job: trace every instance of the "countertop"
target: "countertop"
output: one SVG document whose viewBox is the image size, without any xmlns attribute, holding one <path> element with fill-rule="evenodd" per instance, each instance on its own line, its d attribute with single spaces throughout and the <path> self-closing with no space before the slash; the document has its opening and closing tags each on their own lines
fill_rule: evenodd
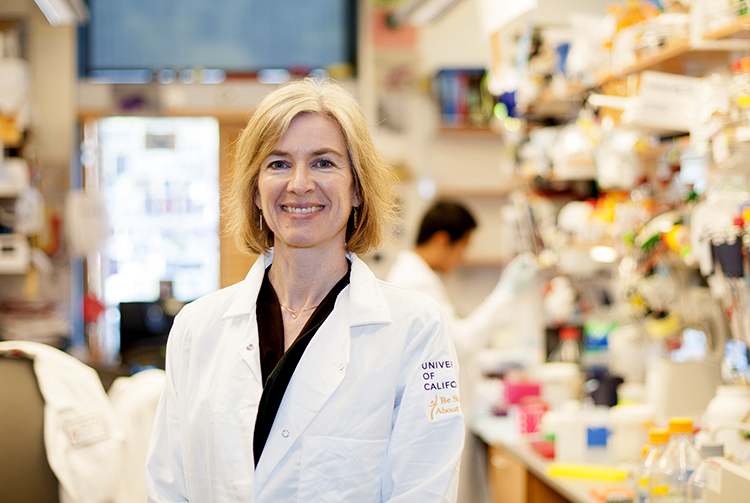
<svg viewBox="0 0 750 503">
<path fill-rule="evenodd" d="M 628 480 L 614 481 L 572 477 L 550 476 L 547 471 L 553 461 L 542 456 L 533 449 L 529 443 L 521 440 L 516 432 L 513 418 L 509 416 L 496 416 L 487 411 L 479 411 L 474 412 L 471 423 L 472 431 L 487 444 L 498 447 L 514 457 L 536 476 L 545 482 L 548 486 L 573 503 L 601 503 L 601 501 L 593 497 L 590 492 L 592 488 L 604 486 L 629 486 Z M 586 463 L 601 466 L 610 466 L 609 458 L 606 447 L 593 447 L 588 449 Z M 627 468 L 620 466 L 616 468 Z"/>
</svg>

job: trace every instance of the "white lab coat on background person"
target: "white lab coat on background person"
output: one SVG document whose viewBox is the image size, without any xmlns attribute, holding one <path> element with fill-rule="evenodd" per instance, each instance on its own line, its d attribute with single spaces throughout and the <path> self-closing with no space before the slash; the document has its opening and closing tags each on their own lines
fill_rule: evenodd
<svg viewBox="0 0 750 503">
<path fill-rule="evenodd" d="M 125 490 L 127 480 L 123 476 L 126 458 L 125 434 L 95 370 L 60 350 L 44 344 L 25 341 L 0 342 L 0 354 L 17 353 L 26 355 L 33 360 L 33 367 L 44 402 L 44 439 L 48 462 L 60 485 L 60 503 L 100 503 L 107 502 L 122 503 L 126 501 Z"/>
<path fill-rule="evenodd" d="M 254 470 L 253 434 L 262 388 L 255 303 L 266 269 L 273 259 L 271 254 L 259 257 L 244 281 L 189 303 L 177 316 L 167 344 L 167 384 L 159 404 L 147 465 L 147 487 L 150 502 L 351 502 L 453 502 L 456 496 L 458 462 L 462 448 L 464 427 L 457 387 L 456 358 L 443 311 L 430 298 L 379 281 L 359 258 L 352 254 L 350 284 L 339 294 L 334 308 L 307 347 L 286 390 L 262 454 Z"/>
<path fill-rule="evenodd" d="M 387 282 L 423 293 L 435 299 L 446 314 L 458 357 L 463 409 L 467 426 L 465 434 L 465 447 L 462 455 L 458 503 L 484 503 L 489 501 L 486 460 L 478 439 L 474 437 L 469 428 L 476 387 L 481 376 L 474 357 L 479 350 L 488 346 L 493 330 L 508 323 L 513 313 L 513 304 L 518 294 L 528 287 L 537 270 L 533 254 L 526 252 L 520 254 L 505 267 L 499 281 L 491 293 L 466 317 L 459 317 L 441 278 L 421 256 L 410 250 L 402 250 L 398 254 L 386 277 Z"/>
<path fill-rule="evenodd" d="M 113 407 L 126 434 L 127 461 L 123 476 L 127 481 L 126 488 L 126 502 L 131 503 L 143 503 L 147 501 L 145 474 L 145 464 L 156 412 L 159 400 L 166 381 L 166 375 L 163 370 L 154 368 L 141 371 L 133 375 L 117 377 L 113 382 L 108 391 L 108 395 Z"/>
</svg>

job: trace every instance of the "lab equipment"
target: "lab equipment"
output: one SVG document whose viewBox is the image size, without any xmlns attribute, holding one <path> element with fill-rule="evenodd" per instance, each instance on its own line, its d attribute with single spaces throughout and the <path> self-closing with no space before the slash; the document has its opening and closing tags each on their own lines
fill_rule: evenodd
<svg viewBox="0 0 750 503">
<path fill-rule="evenodd" d="M 710 466 L 708 458 L 719 457 L 723 457 L 724 453 L 723 445 L 719 443 L 705 443 L 701 445 L 700 453 L 703 459 L 697 468 L 689 478 L 687 488 L 687 503 L 705 503 L 705 491 L 709 475 Z"/>
<path fill-rule="evenodd" d="M 652 475 L 655 468 L 669 441 L 669 430 L 661 428 L 651 428 L 649 431 L 649 447 L 639 464 L 635 472 L 635 481 L 638 503 L 649 503 L 652 490 Z"/>
<path fill-rule="evenodd" d="M 687 481 L 699 464 L 702 458 L 693 441 L 693 421 L 689 418 L 676 417 L 670 419 L 669 424 L 670 440 L 664 452 L 660 457 L 653 474 L 651 498 L 648 503 L 685 503 L 687 491 Z"/>
</svg>

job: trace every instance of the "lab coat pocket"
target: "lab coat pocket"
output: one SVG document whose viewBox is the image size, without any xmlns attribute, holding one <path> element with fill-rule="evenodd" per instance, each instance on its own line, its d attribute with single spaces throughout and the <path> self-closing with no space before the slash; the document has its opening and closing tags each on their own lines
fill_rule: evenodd
<svg viewBox="0 0 750 503">
<path fill-rule="evenodd" d="M 367 503 L 380 501 L 381 475 L 382 462 L 388 440 L 361 440 L 324 437 L 304 437 L 303 442 L 303 450 L 300 469 L 300 477 L 298 497 L 298 503 L 337 503 L 346 502 Z"/>
</svg>

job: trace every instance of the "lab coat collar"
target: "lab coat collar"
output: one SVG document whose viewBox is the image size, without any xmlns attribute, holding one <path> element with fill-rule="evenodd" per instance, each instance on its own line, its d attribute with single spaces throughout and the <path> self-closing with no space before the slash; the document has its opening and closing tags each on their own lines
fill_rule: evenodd
<svg viewBox="0 0 750 503">
<path fill-rule="evenodd" d="M 348 253 L 348 257 L 352 263 L 350 282 L 350 294 L 349 307 L 350 327 L 373 324 L 387 324 L 391 322 L 391 316 L 385 299 L 379 286 L 379 281 L 366 264 L 353 253 Z"/>
<path fill-rule="evenodd" d="M 223 320 L 254 314 L 258 295 L 265 273 L 265 269 L 273 262 L 273 249 L 267 254 L 261 255 L 256 261 L 248 273 L 245 279 L 237 285 L 239 292 L 222 317 Z"/>
<path fill-rule="evenodd" d="M 384 297 L 378 286 L 378 280 L 364 262 L 353 253 L 349 252 L 346 257 L 352 262 L 349 290 L 350 289 L 349 315 L 350 327 L 373 324 L 386 324 L 391 322 L 391 316 Z M 245 279 L 238 285 L 239 293 L 221 318 L 224 320 L 255 313 L 257 297 L 262 283 L 266 268 L 273 262 L 273 248 L 268 253 L 260 256 L 250 270 Z"/>
</svg>

